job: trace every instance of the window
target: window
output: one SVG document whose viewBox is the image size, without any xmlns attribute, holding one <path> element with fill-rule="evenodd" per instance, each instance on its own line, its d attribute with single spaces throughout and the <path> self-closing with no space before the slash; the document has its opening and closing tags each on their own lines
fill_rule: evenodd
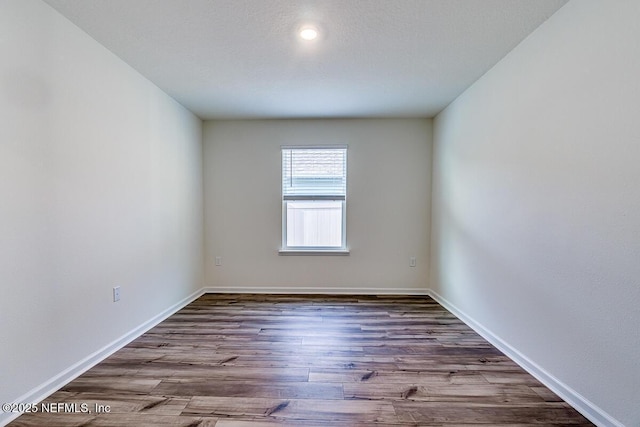
<svg viewBox="0 0 640 427">
<path fill-rule="evenodd" d="M 282 147 L 282 202 L 283 206 L 282 245 L 281 252 L 325 252 L 346 253 L 345 219 L 347 159 L 347 147 Z"/>
</svg>

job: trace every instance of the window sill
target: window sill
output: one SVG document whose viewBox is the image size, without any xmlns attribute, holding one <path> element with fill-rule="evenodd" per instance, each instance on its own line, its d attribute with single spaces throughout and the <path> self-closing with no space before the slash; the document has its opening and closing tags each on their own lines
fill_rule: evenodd
<svg viewBox="0 0 640 427">
<path fill-rule="evenodd" d="M 301 249 L 280 249 L 278 252 L 279 255 L 312 255 L 319 256 L 325 255 L 329 256 L 336 255 L 340 256 L 349 255 L 350 253 L 349 249 L 328 249 L 324 250 L 318 249 L 311 249 L 307 250 Z"/>
</svg>

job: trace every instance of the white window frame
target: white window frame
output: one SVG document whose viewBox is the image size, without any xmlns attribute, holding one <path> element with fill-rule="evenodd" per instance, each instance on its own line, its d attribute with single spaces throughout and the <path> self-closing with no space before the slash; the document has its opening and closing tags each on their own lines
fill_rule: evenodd
<svg viewBox="0 0 640 427">
<path fill-rule="evenodd" d="M 281 226 L 282 234 L 281 247 L 279 251 L 279 255 L 348 255 L 350 251 L 347 246 L 346 218 L 347 202 L 347 191 L 343 197 L 325 196 L 321 195 L 309 196 L 285 196 L 283 191 L 282 162 L 280 182 L 282 209 L 282 222 Z M 287 201 L 304 201 L 306 200 L 331 201 L 340 201 L 342 204 L 341 235 L 341 246 L 287 246 Z M 348 175 L 348 145 L 301 145 L 299 146 L 281 146 L 281 163 L 283 150 L 292 149 L 310 149 L 314 150 L 331 149 L 345 149 L 345 175 Z"/>
</svg>

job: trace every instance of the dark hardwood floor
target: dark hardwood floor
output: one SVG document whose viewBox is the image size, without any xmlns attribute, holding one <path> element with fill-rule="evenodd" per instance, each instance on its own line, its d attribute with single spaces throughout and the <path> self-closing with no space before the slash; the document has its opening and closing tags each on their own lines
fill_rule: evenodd
<svg viewBox="0 0 640 427">
<path fill-rule="evenodd" d="M 208 294 L 192 303 L 46 399 L 62 412 L 25 414 L 14 421 L 11 426 L 212 426 L 218 427 L 267 426 L 511 426 L 587 426 L 591 423 L 433 300 L 427 297 L 382 296 L 319 296 Z M 80 413 L 64 413 L 75 409 Z"/>
</svg>

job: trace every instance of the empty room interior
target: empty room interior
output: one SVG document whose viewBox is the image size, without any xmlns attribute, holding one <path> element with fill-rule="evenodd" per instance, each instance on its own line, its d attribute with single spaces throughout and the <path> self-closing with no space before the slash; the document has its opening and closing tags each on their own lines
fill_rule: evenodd
<svg viewBox="0 0 640 427">
<path fill-rule="evenodd" d="M 636 0 L 369 0 L 0 0 L 0 421 L 0 425 L 378 426 L 407 425 L 555 425 L 640 426 L 640 2 Z"/>
</svg>

